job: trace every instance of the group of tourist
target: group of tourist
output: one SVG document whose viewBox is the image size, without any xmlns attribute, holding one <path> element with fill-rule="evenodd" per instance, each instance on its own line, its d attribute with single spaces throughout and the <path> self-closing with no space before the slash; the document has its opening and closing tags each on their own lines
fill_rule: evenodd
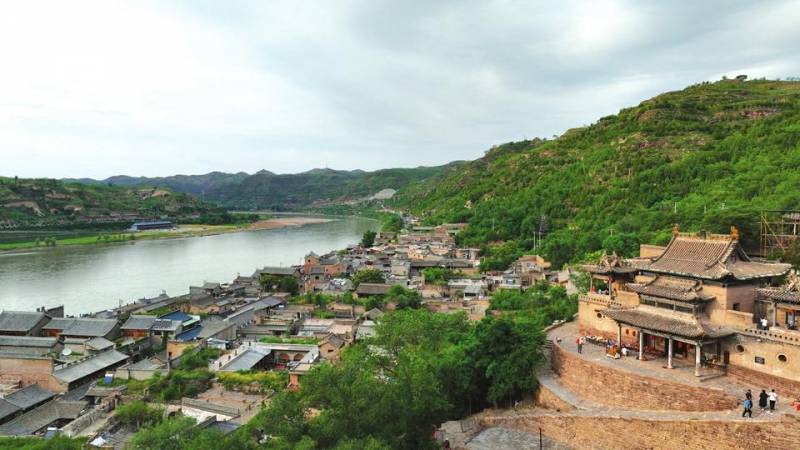
<svg viewBox="0 0 800 450">
<path fill-rule="evenodd" d="M 770 413 L 774 411 L 777 403 L 777 394 L 773 388 L 770 393 L 767 393 L 765 389 L 763 389 L 759 395 L 759 408 L 763 411 Z M 745 398 L 743 402 L 743 410 L 742 417 L 752 417 L 753 397 L 751 390 L 748 389 L 745 394 Z"/>
</svg>

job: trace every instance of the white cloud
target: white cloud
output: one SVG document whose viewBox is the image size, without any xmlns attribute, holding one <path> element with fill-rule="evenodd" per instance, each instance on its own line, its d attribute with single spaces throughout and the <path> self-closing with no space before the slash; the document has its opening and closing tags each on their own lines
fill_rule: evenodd
<svg viewBox="0 0 800 450">
<path fill-rule="evenodd" d="M 107 176 L 120 173 L 156 175 L 266 169 L 285 173 L 323 166 L 373 169 L 386 166 L 432 164 L 475 157 L 493 144 L 525 137 L 546 136 L 585 124 L 658 93 L 724 75 L 782 77 L 800 74 L 799 5 L 794 2 L 710 2 L 676 5 L 672 2 L 597 1 L 533 2 L 504 1 L 396 2 L 375 0 L 342 2 L 277 1 L 265 2 L 11 2 L 0 5 L 0 174 L 30 176 Z"/>
</svg>

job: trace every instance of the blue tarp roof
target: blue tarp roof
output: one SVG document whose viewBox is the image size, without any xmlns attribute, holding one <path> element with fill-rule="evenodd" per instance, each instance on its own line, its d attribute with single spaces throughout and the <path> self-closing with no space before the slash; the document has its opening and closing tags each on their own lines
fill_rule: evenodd
<svg viewBox="0 0 800 450">
<path fill-rule="evenodd" d="M 175 320 L 184 322 L 193 318 L 190 315 L 181 311 L 174 311 L 174 312 L 158 317 L 161 319 Z"/>
<path fill-rule="evenodd" d="M 203 329 L 203 326 L 197 326 L 188 330 L 183 332 L 176 336 L 176 340 L 181 341 L 188 341 L 193 340 L 198 337 L 198 336 Z"/>
</svg>

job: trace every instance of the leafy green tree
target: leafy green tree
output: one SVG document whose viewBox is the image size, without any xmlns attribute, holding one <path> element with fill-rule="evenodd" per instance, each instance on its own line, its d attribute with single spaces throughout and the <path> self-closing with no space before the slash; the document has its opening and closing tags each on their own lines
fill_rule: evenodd
<svg viewBox="0 0 800 450">
<path fill-rule="evenodd" d="M 479 370 L 483 372 L 488 383 L 487 400 L 497 406 L 504 402 L 519 398 L 526 392 L 532 392 L 536 385 L 536 380 L 533 373 L 534 368 L 543 358 L 541 353 L 544 337 L 539 327 L 531 321 L 514 321 L 503 318 L 497 319 L 489 317 L 483 320 L 478 326 L 476 334 L 481 351 L 476 360 Z"/>
<path fill-rule="evenodd" d="M 407 289 L 400 285 L 392 285 L 384 298 L 386 301 L 390 301 L 396 304 L 397 309 L 418 309 L 421 305 L 421 295 L 417 290 Z"/>
<path fill-rule="evenodd" d="M 142 401 L 137 400 L 130 403 L 121 405 L 116 408 L 116 416 L 122 425 L 135 430 L 144 427 L 152 426 L 160 423 L 164 415 L 164 409 L 152 407 Z"/>
<path fill-rule="evenodd" d="M 368 269 L 364 269 L 359 271 L 353 276 L 352 281 L 355 288 L 356 288 L 362 283 L 384 283 L 385 279 L 383 273 L 377 269 L 372 268 Z"/>
<path fill-rule="evenodd" d="M 134 435 L 129 444 L 129 448 L 136 450 L 181 450 L 191 448 L 187 445 L 192 441 L 195 436 L 195 427 L 196 423 L 194 418 L 182 417 L 168 419 L 152 427 L 142 429 Z"/>
<path fill-rule="evenodd" d="M 360 243 L 362 247 L 367 248 L 372 247 L 376 238 L 377 234 L 374 230 L 369 230 L 363 233 L 362 239 Z"/>
</svg>

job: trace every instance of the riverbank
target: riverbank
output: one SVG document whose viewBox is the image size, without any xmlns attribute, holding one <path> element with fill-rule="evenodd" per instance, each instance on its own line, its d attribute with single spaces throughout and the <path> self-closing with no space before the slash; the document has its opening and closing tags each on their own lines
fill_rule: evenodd
<svg viewBox="0 0 800 450">
<path fill-rule="evenodd" d="M 69 246 L 112 245 L 131 243 L 141 240 L 158 240 L 208 236 L 245 231 L 269 230 L 293 227 L 299 227 L 310 224 L 327 223 L 335 220 L 330 218 L 310 217 L 283 217 L 260 220 L 249 224 L 211 225 L 197 224 L 178 225 L 175 229 L 167 230 L 157 230 L 134 232 L 122 232 L 91 234 L 78 236 L 46 238 L 16 242 L 0 242 L 0 253 L 8 253 Z"/>
<path fill-rule="evenodd" d="M 329 223 L 335 219 L 316 217 L 280 217 L 278 218 L 274 218 L 258 221 L 250 224 L 249 229 L 252 230 L 266 230 L 283 228 L 288 227 L 297 227 L 312 224 Z"/>
</svg>

